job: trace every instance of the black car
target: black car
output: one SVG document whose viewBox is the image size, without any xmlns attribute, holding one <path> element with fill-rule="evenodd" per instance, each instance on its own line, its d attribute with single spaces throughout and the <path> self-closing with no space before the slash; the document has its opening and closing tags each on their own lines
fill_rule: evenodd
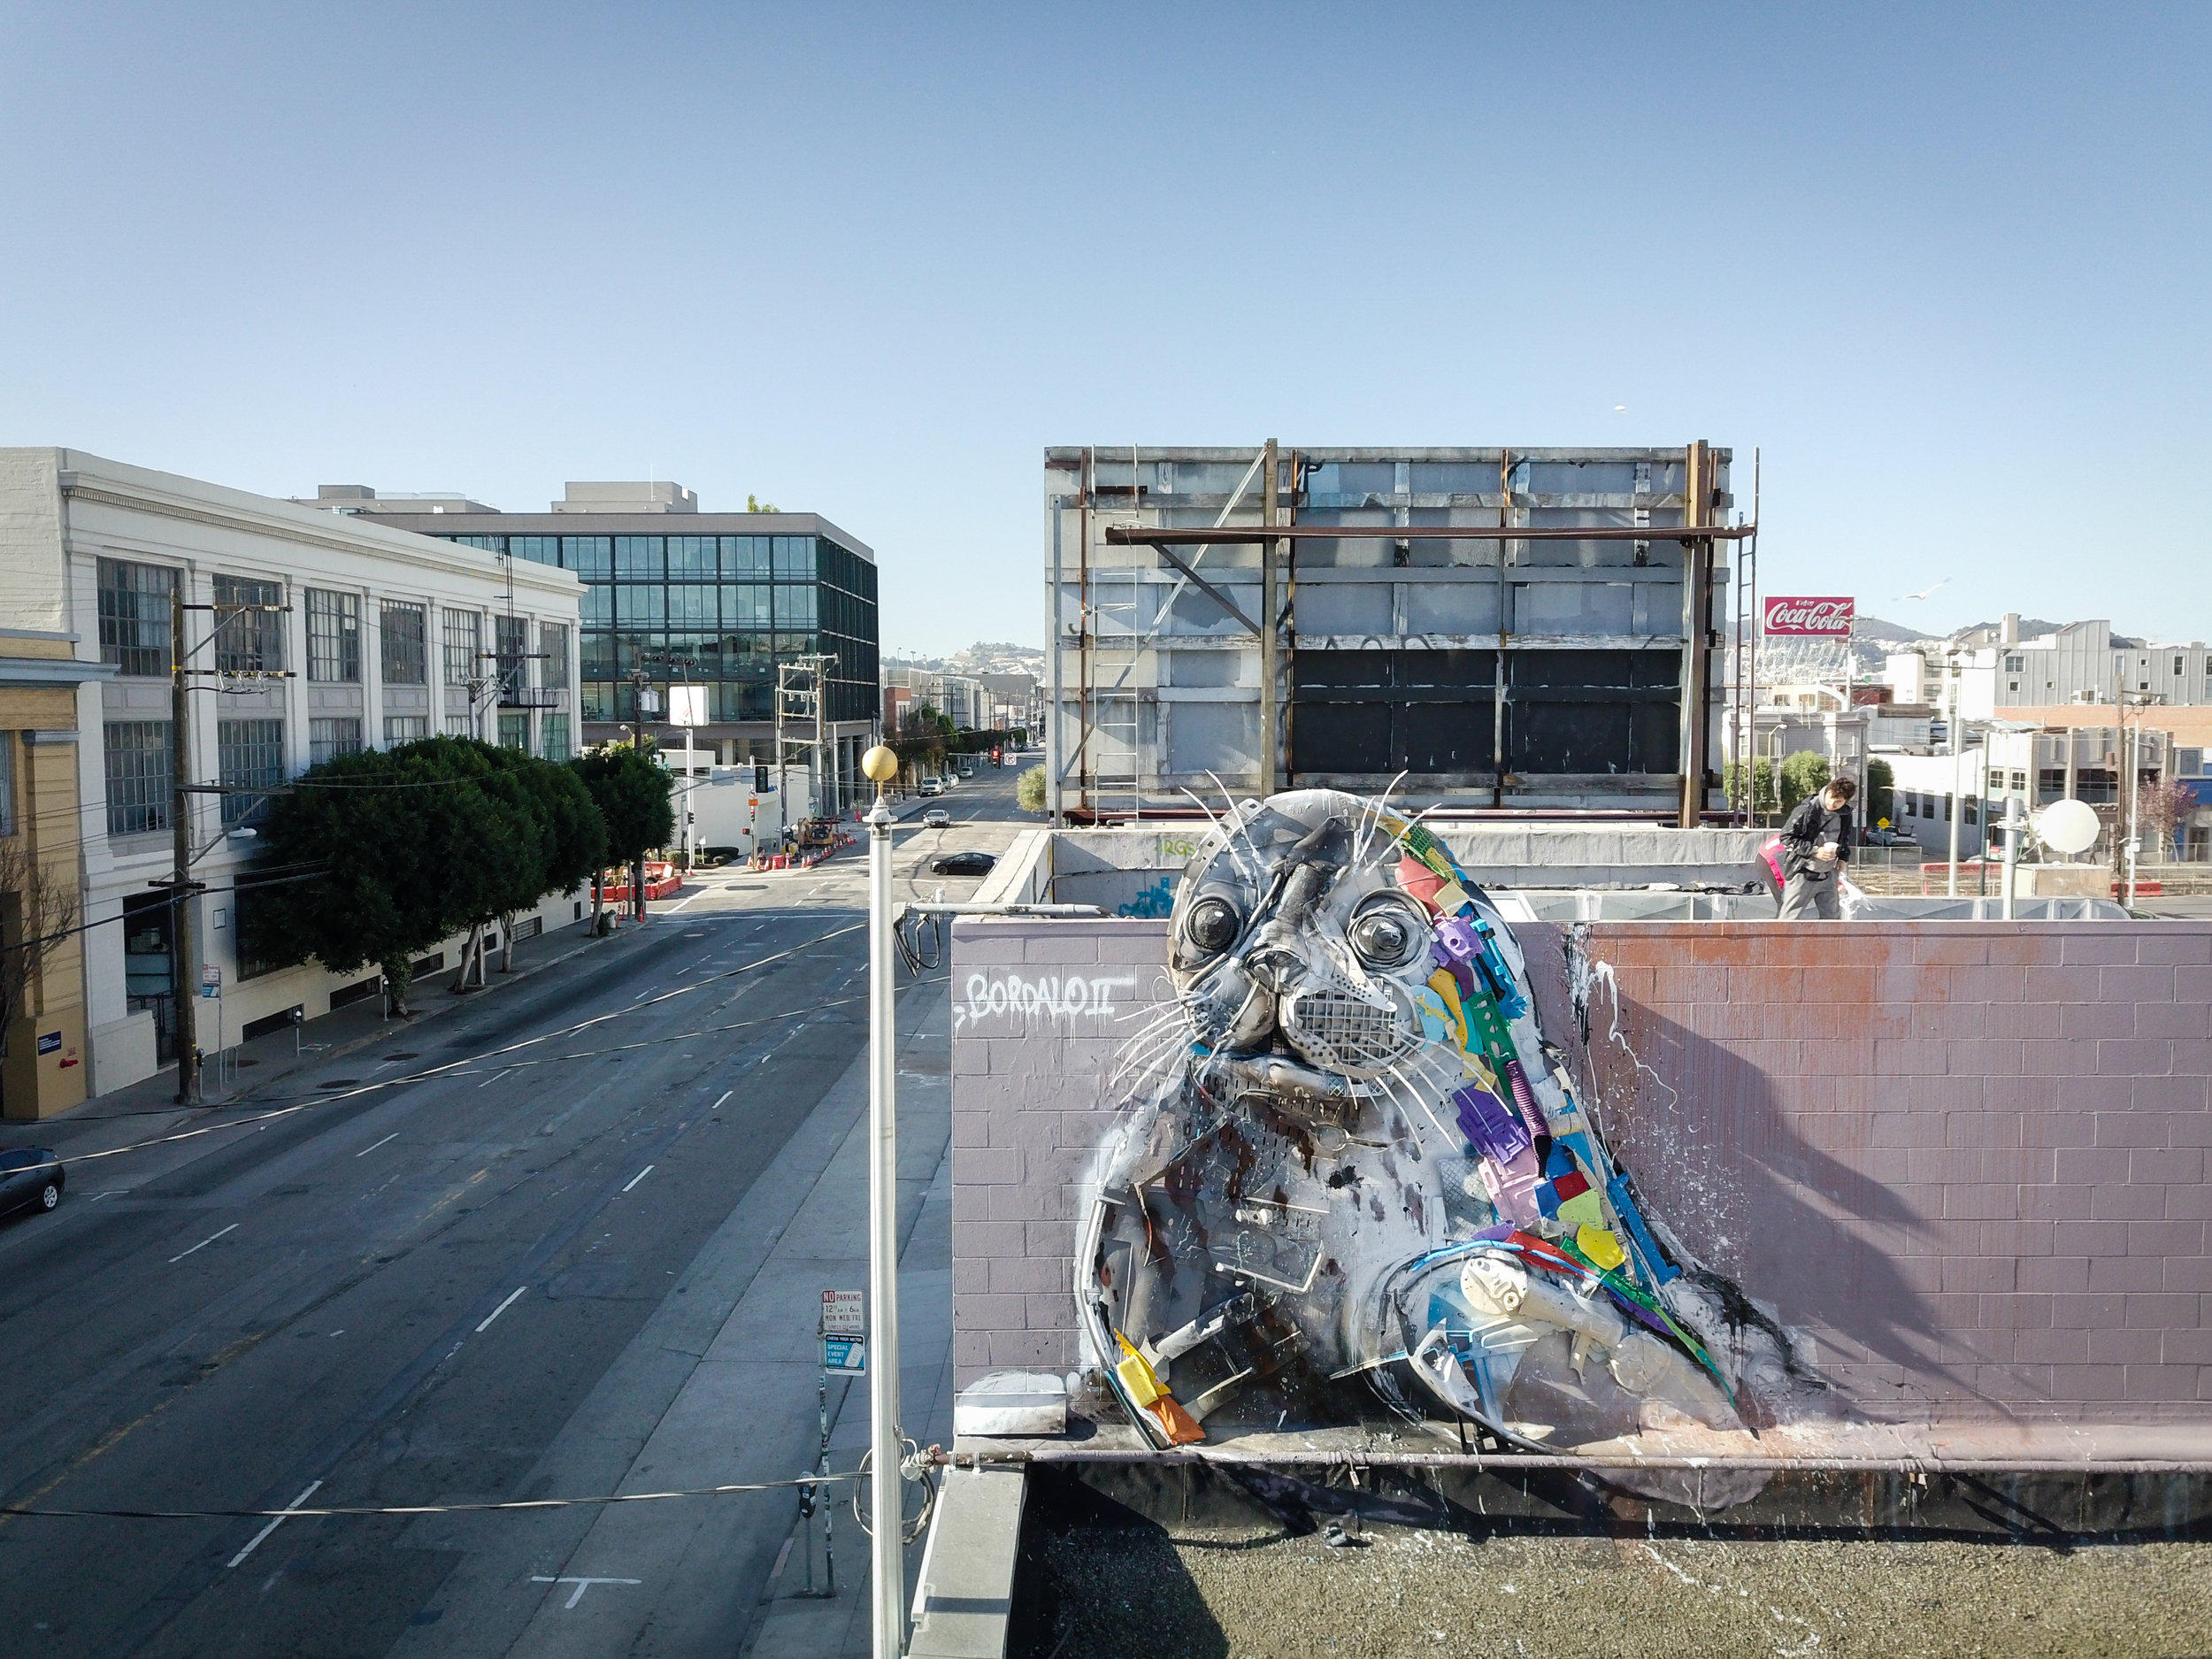
<svg viewBox="0 0 2212 1659">
<path fill-rule="evenodd" d="M 995 864 L 995 856 L 979 851 L 964 851 L 945 855 L 933 860 L 930 867 L 933 873 L 943 875 L 979 876 L 988 873 Z"/>
<path fill-rule="evenodd" d="M 58 1206 L 65 1183 L 65 1172 L 57 1153 L 50 1149 L 27 1148 L 0 1152 L 0 1214 L 9 1214 L 23 1209 L 52 1210 Z"/>
</svg>

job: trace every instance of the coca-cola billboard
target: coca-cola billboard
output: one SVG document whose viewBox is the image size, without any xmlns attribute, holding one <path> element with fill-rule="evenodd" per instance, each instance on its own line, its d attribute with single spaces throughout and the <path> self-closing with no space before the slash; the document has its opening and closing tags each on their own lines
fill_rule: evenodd
<svg viewBox="0 0 2212 1659">
<path fill-rule="evenodd" d="M 1768 635 L 1778 635 L 1847 638 L 1851 635 L 1855 616 L 1855 598 L 1833 596 L 1771 596 L 1763 601 L 1763 633 Z"/>
</svg>

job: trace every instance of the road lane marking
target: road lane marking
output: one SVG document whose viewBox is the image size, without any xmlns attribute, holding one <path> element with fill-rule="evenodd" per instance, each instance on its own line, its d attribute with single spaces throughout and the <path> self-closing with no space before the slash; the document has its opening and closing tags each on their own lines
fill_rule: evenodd
<svg viewBox="0 0 2212 1659">
<path fill-rule="evenodd" d="M 169 1259 L 169 1264 L 173 1264 L 235 1229 L 240 1224 L 233 1223 L 191 1247 L 185 1251 Z"/>
<path fill-rule="evenodd" d="M 565 1609 L 575 1609 L 588 1587 L 597 1585 L 637 1586 L 642 1582 L 639 1578 L 563 1575 L 557 1576 L 532 1575 L 531 1582 L 548 1585 L 573 1584 L 576 1588 L 565 1604 Z"/>
<path fill-rule="evenodd" d="M 657 1165 L 649 1164 L 635 1176 L 621 1189 L 621 1193 L 626 1194 L 648 1176 Z"/>
<path fill-rule="evenodd" d="M 709 1110 L 717 1110 L 733 1096 L 734 1090 L 725 1090 L 723 1094 L 717 1100 Z"/>
<path fill-rule="evenodd" d="M 396 1139 L 400 1132 L 395 1132 L 354 1155 L 357 1158 L 364 1156 Z"/>
<path fill-rule="evenodd" d="M 288 1514 L 280 1514 L 270 1520 L 227 1564 L 227 1569 L 235 1569 L 288 1517 Z M 296 1511 L 322 1486 L 323 1480 L 318 1479 L 306 1487 L 286 1509 Z"/>
<path fill-rule="evenodd" d="M 516 1301 L 526 1294 L 527 1286 L 516 1289 L 499 1304 L 475 1329 L 476 1333 L 481 1333 Z"/>
</svg>

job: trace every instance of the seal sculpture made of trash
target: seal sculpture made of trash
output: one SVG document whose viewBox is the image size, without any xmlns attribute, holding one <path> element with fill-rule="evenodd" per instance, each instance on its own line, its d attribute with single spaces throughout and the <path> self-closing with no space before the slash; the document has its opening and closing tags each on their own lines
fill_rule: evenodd
<svg viewBox="0 0 2212 1659">
<path fill-rule="evenodd" d="M 1782 1331 L 1732 1283 L 1695 1263 L 1658 1217 L 1644 1213 L 1561 1054 L 1540 1033 L 1522 949 L 1496 907 L 1434 835 L 1371 799 L 1305 789 L 1230 808 L 1185 866 L 1171 913 L 1169 972 L 1178 1002 L 1125 1048 L 1110 1082 L 1118 1122 L 1097 1161 L 1075 1257 L 1075 1294 L 1096 1376 L 1156 1448 L 1187 1444 L 1220 1432 L 1310 1431 L 1396 1418 L 1506 1449 L 1562 1452 L 1659 1433 L 1692 1447 L 1756 1431 L 1834 1409 Z"/>
</svg>

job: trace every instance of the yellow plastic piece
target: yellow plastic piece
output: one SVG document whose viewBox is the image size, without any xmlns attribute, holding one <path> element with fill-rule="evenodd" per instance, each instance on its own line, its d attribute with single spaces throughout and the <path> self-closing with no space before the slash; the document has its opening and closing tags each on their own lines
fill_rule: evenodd
<svg viewBox="0 0 2212 1659">
<path fill-rule="evenodd" d="M 1471 905 L 1471 898 L 1457 882 L 1448 879 L 1430 901 L 1446 917 L 1456 916 L 1462 908 Z"/>
<path fill-rule="evenodd" d="M 1572 1225 L 1578 1228 L 1601 1228 L 1605 1217 L 1595 1190 L 1592 1188 L 1561 1202 L 1556 1212 L 1557 1220 L 1563 1225 Z"/>
<path fill-rule="evenodd" d="M 1117 1339 L 1124 1351 L 1124 1357 L 1117 1363 L 1117 1376 L 1133 1403 L 1140 1407 L 1150 1407 L 1168 1394 L 1148 1360 L 1118 1331 Z"/>
<path fill-rule="evenodd" d="M 1440 968 L 1430 978 L 1427 984 L 1439 994 L 1457 1032 L 1459 1046 L 1463 1051 L 1469 1048 L 1468 1024 L 1462 1004 L 1456 981 L 1448 971 Z"/>
<path fill-rule="evenodd" d="M 1613 1233 L 1602 1227 L 1586 1225 L 1580 1227 L 1576 1236 L 1576 1245 L 1584 1256 L 1601 1269 L 1609 1270 L 1622 1266 L 1625 1261 L 1625 1253 Z"/>
</svg>

